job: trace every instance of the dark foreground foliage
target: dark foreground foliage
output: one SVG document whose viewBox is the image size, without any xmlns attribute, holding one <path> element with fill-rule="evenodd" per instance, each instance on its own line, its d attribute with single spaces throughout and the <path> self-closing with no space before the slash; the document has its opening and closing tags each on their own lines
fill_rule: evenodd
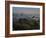
<svg viewBox="0 0 46 38">
<path fill-rule="evenodd" d="M 15 18 L 13 21 L 13 30 L 33 30 L 40 29 L 40 21 L 39 20 L 37 21 L 33 19 L 29 20 L 28 20 L 24 18 L 22 20 L 21 18 L 17 21 Z"/>
</svg>

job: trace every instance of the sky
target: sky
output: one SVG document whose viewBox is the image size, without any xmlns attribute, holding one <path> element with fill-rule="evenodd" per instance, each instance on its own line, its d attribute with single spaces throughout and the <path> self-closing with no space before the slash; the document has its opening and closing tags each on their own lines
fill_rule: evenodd
<svg viewBox="0 0 46 38">
<path fill-rule="evenodd" d="M 32 8 L 20 7 L 13 7 L 13 13 L 15 13 L 22 14 L 20 13 L 27 14 L 40 14 L 40 8 Z"/>
</svg>

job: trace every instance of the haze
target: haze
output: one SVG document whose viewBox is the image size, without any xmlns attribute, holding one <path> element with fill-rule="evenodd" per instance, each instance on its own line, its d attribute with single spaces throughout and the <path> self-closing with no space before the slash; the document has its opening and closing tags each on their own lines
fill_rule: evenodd
<svg viewBox="0 0 46 38">
<path fill-rule="evenodd" d="M 22 14 L 20 13 L 27 14 L 40 14 L 40 8 L 32 8 L 20 7 L 13 7 L 13 13 L 15 13 Z"/>
</svg>

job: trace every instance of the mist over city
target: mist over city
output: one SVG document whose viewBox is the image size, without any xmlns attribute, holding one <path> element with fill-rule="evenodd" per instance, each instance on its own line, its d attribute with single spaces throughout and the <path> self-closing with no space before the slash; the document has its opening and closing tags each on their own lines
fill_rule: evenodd
<svg viewBox="0 0 46 38">
<path fill-rule="evenodd" d="M 40 29 L 40 8 L 32 8 L 20 7 L 13 7 L 13 30 L 33 30 Z"/>
</svg>

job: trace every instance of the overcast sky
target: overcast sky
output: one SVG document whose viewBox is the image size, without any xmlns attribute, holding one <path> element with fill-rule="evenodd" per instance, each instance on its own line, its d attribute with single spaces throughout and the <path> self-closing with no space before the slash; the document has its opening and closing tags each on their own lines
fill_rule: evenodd
<svg viewBox="0 0 46 38">
<path fill-rule="evenodd" d="M 28 8 L 24 7 L 26 8 L 22 7 L 13 7 L 13 13 L 17 13 L 21 14 L 19 13 L 28 14 L 40 14 L 40 8 Z"/>
</svg>

